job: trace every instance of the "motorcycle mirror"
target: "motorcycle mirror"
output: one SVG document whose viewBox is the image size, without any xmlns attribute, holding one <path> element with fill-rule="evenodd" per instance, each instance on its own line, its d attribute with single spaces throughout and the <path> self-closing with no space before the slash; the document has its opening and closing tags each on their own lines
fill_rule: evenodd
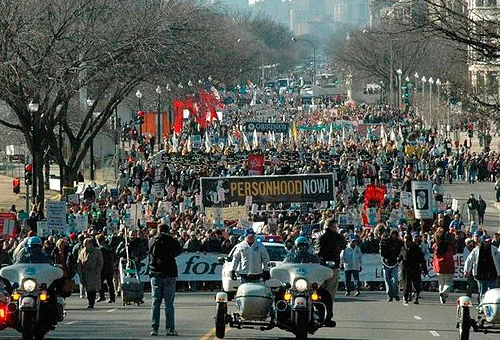
<svg viewBox="0 0 500 340">
<path fill-rule="evenodd" d="M 217 260 L 219 263 L 224 263 L 226 261 L 226 257 L 218 257 Z"/>
</svg>

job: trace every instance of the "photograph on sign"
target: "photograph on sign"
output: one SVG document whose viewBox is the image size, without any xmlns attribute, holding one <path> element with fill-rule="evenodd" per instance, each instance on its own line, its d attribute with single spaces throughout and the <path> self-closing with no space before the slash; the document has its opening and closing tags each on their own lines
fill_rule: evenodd
<svg viewBox="0 0 500 340">
<path fill-rule="evenodd" d="M 416 219 L 429 219 L 433 217 L 433 205 L 432 186 L 432 182 L 428 181 L 412 181 L 411 185 L 413 202 L 413 207 Z"/>
</svg>

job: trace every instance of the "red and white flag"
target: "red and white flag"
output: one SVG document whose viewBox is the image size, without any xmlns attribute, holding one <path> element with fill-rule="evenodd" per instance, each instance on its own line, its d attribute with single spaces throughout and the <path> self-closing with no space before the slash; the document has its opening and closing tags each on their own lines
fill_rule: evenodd
<svg viewBox="0 0 500 340">
<path fill-rule="evenodd" d="M 240 139 L 242 137 L 242 133 L 241 132 L 236 125 L 233 125 L 232 130 L 232 134 L 238 139 Z"/>
<path fill-rule="evenodd" d="M 248 175 L 251 176 L 263 175 L 264 171 L 264 166 L 265 160 L 264 155 L 258 154 L 250 154 L 248 158 Z"/>
</svg>

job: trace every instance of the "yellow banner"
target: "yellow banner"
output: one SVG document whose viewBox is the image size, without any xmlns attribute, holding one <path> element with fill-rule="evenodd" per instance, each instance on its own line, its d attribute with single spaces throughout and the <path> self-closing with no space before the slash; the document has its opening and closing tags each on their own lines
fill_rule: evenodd
<svg viewBox="0 0 500 340">
<path fill-rule="evenodd" d="M 246 219 L 247 215 L 247 206 L 234 206 L 232 207 L 215 208 L 213 207 L 206 207 L 205 210 L 207 221 L 215 221 L 218 213 L 220 215 L 220 220 L 233 220 Z"/>
</svg>

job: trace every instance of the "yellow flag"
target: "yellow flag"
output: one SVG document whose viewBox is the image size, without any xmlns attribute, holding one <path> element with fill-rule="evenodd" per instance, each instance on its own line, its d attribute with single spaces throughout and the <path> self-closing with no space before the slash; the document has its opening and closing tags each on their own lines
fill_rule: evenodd
<svg viewBox="0 0 500 340">
<path fill-rule="evenodd" d="M 298 129 L 295 121 L 293 121 L 292 132 L 293 137 L 296 144 L 298 141 Z"/>
</svg>

